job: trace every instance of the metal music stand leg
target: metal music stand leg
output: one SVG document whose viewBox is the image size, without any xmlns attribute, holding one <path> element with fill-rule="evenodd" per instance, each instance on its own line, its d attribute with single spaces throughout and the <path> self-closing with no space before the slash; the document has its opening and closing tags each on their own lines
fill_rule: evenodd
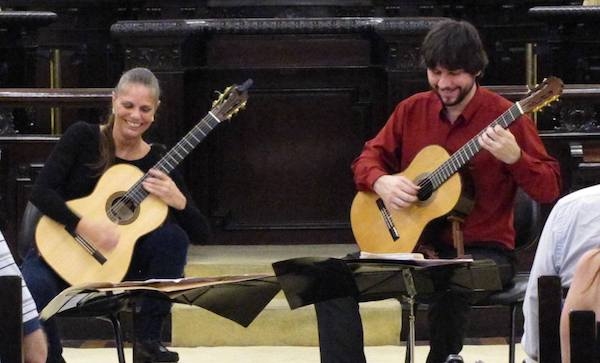
<svg viewBox="0 0 600 363">
<path fill-rule="evenodd" d="M 416 292 L 413 277 L 409 269 L 402 269 L 402 275 L 407 295 L 403 295 L 402 299 L 409 304 L 409 331 L 406 346 L 407 351 L 405 357 L 405 363 L 414 363 L 415 339 L 416 341 L 415 332 L 415 313 L 414 308 Z"/>
<path fill-rule="evenodd" d="M 123 335 L 121 329 L 121 324 L 119 319 L 118 312 L 110 314 L 109 319 L 113 325 L 113 329 L 115 337 L 115 340 L 118 357 L 118 363 L 126 363 L 124 352 L 124 346 Z"/>
</svg>

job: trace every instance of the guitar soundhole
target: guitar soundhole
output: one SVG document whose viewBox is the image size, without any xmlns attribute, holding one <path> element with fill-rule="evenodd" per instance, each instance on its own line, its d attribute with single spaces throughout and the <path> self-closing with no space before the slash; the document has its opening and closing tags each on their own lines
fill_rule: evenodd
<svg viewBox="0 0 600 363">
<path fill-rule="evenodd" d="M 137 217 L 139 213 L 138 205 L 134 201 L 129 198 L 123 196 L 124 194 L 122 191 L 113 195 L 107 202 L 106 208 L 107 214 L 110 220 L 120 225 L 124 225 L 132 223 Z"/>
<path fill-rule="evenodd" d="M 422 188 L 418 191 L 417 195 L 418 199 L 423 202 L 430 198 L 433 192 L 433 185 L 432 181 L 428 178 L 426 178 L 422 180 L 417 184 Z"/>
</svg>

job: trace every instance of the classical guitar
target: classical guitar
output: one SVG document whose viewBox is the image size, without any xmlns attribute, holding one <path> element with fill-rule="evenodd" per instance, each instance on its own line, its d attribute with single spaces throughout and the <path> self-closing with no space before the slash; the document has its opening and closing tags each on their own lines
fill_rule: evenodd
<svg viewBox="0 0 600 363">
<path fill-rule="evenodd" d="M 68 201 L 67 206 L 78 215 L 90 217 L 96 220 L 107 220 L 117 225 L 119 230 L 119 241 L 116 247 L 109 251 L 101 251 L 94 245 L 94 241 L 87 240 L 80 235 L 69 233 L 64 226 L 46 216 L 42 216 L 36 228 L 35 237 L 37 247 L 44 260 L 66 281 L 72 285 L 97 281 L 108 282 L 118 282 L 122 280 L 128 269 L 137 239 L 157 228 L 164 222 L 168 212 L 168 207 L 161 199 L 149 194 L 141 185 L 148 174 L 129 164 L 117 164 L 110 167 L 100 178 L 92 194 L 85 197 Z M 170 150 L 153 166 L 168 174 L 221 122 L 230 118 L 246 105 L 248 89 L 252 84 L 252 80 L 248 80 L 243 84 L 230 86 L 214 101 L 211 109 L 203 119 L 199 122 Z"/>
<path fill-rule="evenodd" d="M 442 147 L 435 145 L 427 146 L 419 152 L 404 171 L 399 173 L 414 181 L 421 187 L 418 194 L 418 201 L 409 207 L 399 210 L 388 209 L 378 195 L 372 192 L 358 192 L 352 202 L 350 215 L 352 231 L 361 251 L 375 253 L 408 253 L 413 252 L 424 229 L 431 221 L 451 212 L 460 200 L 462 185 L 461 180 L 457 171 L 469 161 L 481 148 L 477 140 L 482 131 L 471 139 L 451 156 Z M 537 111 L 559 97 L 562 92 L 563 84 L 561 80 L 555 77 L 549 77 L 529 93 L 527 97 L 517 102 L 488 126 L 500 125 L 505 128 L 524 113 Z"/>
</svg>

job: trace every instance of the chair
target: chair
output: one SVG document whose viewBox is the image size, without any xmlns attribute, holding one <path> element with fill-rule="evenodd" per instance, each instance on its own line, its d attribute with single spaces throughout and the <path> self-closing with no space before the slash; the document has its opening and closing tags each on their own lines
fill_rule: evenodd
<svg viewBox="0 0 600 363">
<path fill-rule="evenodd" d="M 539 317 L 538 321 L 539 337 L 539 363 L 561 363 L 560 328 L 560 319 L 563 297 L 566 296 L 566 289 L 562 288 L 560 277 L 555 275 L 543 275 L 538 278 L 538 307 Z"/>
<path fill-rule="evenodd" d="M 554 275 L 543 275 L 538 278 L 538 291 L 539 329 L 540 333 L 539 340 L 539 363 L 561 363 L 561 346 L 560 327 L 563 302 L 567 295 L 569 289 L 561 286 L 561 277 Z M 570 362 L 596 363 L 600 362 L 600 325 L 593 310 L 570 310 L 569 315 L 570 345 Z"/>
<path fill-rule="evenodd" d="M 542 227 L 540 204 L 527 195 L 526 193 L 519 189 L 515 198 L 514 223 L 514 227 L 516 232 L 515 241 L 515 253 L 530 247 L 537 243 Z M 516 328 L 515 324 L 517 312 L 523 303 L 529 278 L 529 271 L 517 273 L 510 284 L 503 290 L 492 294 L 481 301 L 477 302 L 474 306 L 508 306 L 510 315 L 509 356 L 509 362 L 514 363 L 515 359 Z"/>
<path fill-rule="evenodd" d="M 569 313 L 570 337 L 570 354 L 571 362 L 575 362 L 598 363 L 600 360 L 598 343 L 599 339 L 597 331 L 599 323 L 596 320 L 596 313 L 592 310 L 574 310 Z"/>
<path fill-rule="evenodd" d="M 65 311 L 58 314 L 58 316 L 69 317 L 92 317 L 107 321 L 112 324 L 119 363 L 125 363 L 124 346 L 124 341 L 121 326 L 120 313 L 127 308 L 126 301 L 116 296 L 105 298 L 87 303 L 79 308 Z M 27 252 L 33 244 L 36 225 L 42 214 L 32 202 L 27 203 L 21 222 L 18 234 L 18 251 L 21 258 L 24 258 Z"/>
</svg>

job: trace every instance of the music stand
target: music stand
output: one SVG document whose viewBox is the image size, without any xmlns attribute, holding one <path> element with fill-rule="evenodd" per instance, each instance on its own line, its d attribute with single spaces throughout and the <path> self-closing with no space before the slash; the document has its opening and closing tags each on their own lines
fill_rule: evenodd
<svg viewBox="0 0 600 363">
<path fill-rule="evenodd" d="M 377 259 L 344 259 L 313 257 L 304 257 L 274 262 L 273 268 L 291 309 L 306 305 L 341 297 L 354 297 L 360 302 L 401 297 L 409 306 L 409 334 L 407 342 L 407 361 L 412 363 L 414 359 L 415 338 L 414 325 L 415 316 L 414 305 L 418 297 L 429 297 L 448 289 L 478 293 L 499 290 L 501 285 L 496 265 L 490 260 L 480 260 L 474 261 L 469 259 L 443 260 L 399 260 Z"/>
<path fill-rule="evenodd" d="M 105 305 L 110 304 L 120 311 L 131 306 L 135 305 L 135 301 L 142 297 L 147 298 L 165 299 L 172 302 L 198 306 L 246 327 L 252 322 L 280 290 L 279 284 L 275 276 L 269 275 L 241 275 L 200 278 L 165 279 L 140 281 L 127 281 L 119 283 L 94 283 L 67 288 L 52 300 L 42 311 L 40 315 L 41 319 L 47 319 L 56 314 L 72 311 L 84 314 L 100 310 L 105 311 Z M 121 333 L 117 327 L 120 323 L 113 321 L 117 343 L 117 350 L 120 363 L 125 363 Z"/>
</svg>

